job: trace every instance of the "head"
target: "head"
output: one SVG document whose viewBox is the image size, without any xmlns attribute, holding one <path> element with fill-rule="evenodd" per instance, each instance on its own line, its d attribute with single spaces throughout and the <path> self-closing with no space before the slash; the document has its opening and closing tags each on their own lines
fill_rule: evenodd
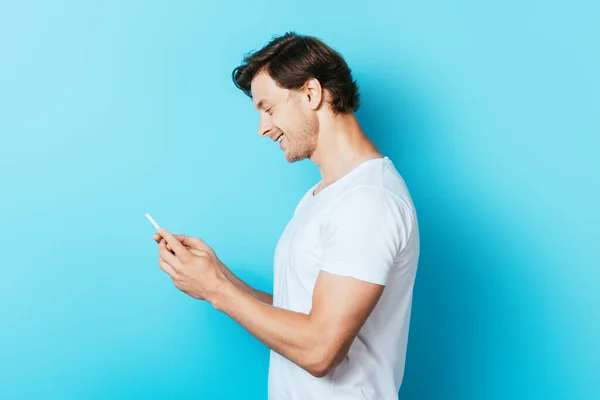
<svg viewBox="0 0 600 400">
<path fill-rule="evenodd" d="M 339 53 L 315 37 L 288 33 L 275 38 L 261 49 L 246 56 L 241 65 L 234 69 L 232 77 L 236 86 L 252 99 L 260 114 L 259 127 L 259 135 L 269 137 L 273 140 L 281 139 L 281 145 L 289 162 L 293 162 L 309 158 L 316 151 L 322 120 L 336 115 L 354 113 L 359 107 L 358 86 L 352 78 L 350 68 Z"/>
</svg>

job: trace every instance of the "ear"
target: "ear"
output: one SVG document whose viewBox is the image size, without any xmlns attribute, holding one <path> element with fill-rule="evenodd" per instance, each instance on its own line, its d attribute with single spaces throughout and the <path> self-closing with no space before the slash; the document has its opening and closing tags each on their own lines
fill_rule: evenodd
<svg viewBox="0 0 600 400">
<path fill-rule="evenodd" d="M 311 78 L 307 80 L 303 88 L 303 93 L 306 97 L 309 107 L 314 110 L 317 110 L 320 106 L 323 100 L 323 91 L 320 83 L 316 78 Z"/>
</svg>

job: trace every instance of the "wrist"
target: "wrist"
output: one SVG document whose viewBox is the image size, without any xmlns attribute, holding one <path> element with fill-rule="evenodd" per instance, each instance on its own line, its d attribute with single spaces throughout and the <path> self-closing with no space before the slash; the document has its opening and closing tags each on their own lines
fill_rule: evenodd
<svg viewBox="0 0 600 400">
<path fill-rule="evenodd" d="M 228 297 L 231 297 L 231 293 L 233 284 L 223 275 L 219 274 L 217 277 L 212 289 L 210 295 L 207 299 L 216 310 L 223 311 L 224 304 Z"/>
</svg>

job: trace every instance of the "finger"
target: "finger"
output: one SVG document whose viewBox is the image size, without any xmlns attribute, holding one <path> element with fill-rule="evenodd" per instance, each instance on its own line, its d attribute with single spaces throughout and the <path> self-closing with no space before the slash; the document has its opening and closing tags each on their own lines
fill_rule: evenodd
<svg viewBox="0 0 600 400">
<path fill-rule="evenodd" d="M 211 249 L 202 239 L 195 237 L 190 236 L 186 236 L 180 235 L 183 237 L 180 240 L 184 246 L 204 251 L 210 251 Z"/>
<path fill-rule="evenodd" d="M 205 242 L 198 238 L 182 235 L 174 235 L 185 247 L 194 248 L 205 251 L 209 249 Z M 157 233 L 153 233 L 153 238 L 158 244 L 163 239 L 161 235 Z M 172 250 L 171 248 L 167 243 L 167 249 Z"/>
<path fill-rule="evenodd" d="M 153 239 L 158 243 L 165 240 L 160 235 L 155 233 L 154 235 L 153 233 Z M 167 244 L 166 248 L 173 253 L 173 252 L 170 246 Z"/>
<path fill-rule="evenodd" d="M 166 242 L 165 240 L 161 238 L 161 242 L 164 242 L 167 250 L 171 252 L 173 254 L 175 254 L 171 248 Z M 160 242 L 159 243 L 160 245 Z"/>
<path fill-rule="evenodd" d="M 152 236 L 154 241 L 155 240 L 158 244 L 163 238 L 159 233 L 154 233 Z M 183 235 L 174 235 L 178 240 L 183 241 L 183 239 L 186 237 Z"/>
<path fill-rule="evenodd" d="M 192 248 L 190 248 L 190 252 L 195 255 L 198 256 L 205 256 L 206 252 L 204 252 L 204 251 Z"/>
<path fill-rule="evenodd" d="M 174 250 L 170 249 L 168 245 L 164 239 L 163 238 L 159 244 L 159 255 L 161 254 L 161 250 L 162 251 L 166 253 L 169 253 L 176 258 L 178 258 L 177 257 L 173 251 Z M 173 265 L 174 261 L 175 263 L 176 261 L 172 259 L 168 261 Z"/>
<path fill-rule="evenodd" d="M 169 251 L 166 247 L 166 243 L 163 239 L 159 244 L 159 256 L 170 265 L 174 267 L 176 267 L 179 265 L 179 261 L 176 255 L 175 255 Z"/>
<path fill-rule="evenodd" d="M 172 250 L 174 250 L 176 256 L 180 258 L 184 257 L 188 257 L 190 254 L 189 250 L 172 234 L 162 227 L 159 232 L 166 241 Z"/>
<path fill-rule="evenodd" d="M 162 257 L 159 257 L 159 267 L 166 273 L 172 277 L 174 276 L 175 272 L 172 266 L 165 261 Z"/>
<path fill-rule="evenodd" d="M 153 239 L 158 243 L 165 240 L 158 234 L 153 234 Z M 167 246 L 166 246 L 169 251 L 173 252 L 170 246 L 167 243 Z"/>
<path fill-rule="evenodd" d="M 190 247 L 195 248 L 203 243 L 200 239 L 192 237 L 179 234 L 173 234 L 173 236 L 187 248 Z"/>
<path fill-rule="evenodd" d="M 174 235 L 186 248 L 191 249 L 195 249 L 200 250 L 205 252 L 209 252 L 213 249 L 208 245 L 201 239 L 196 237 L 191 236 L 179 235 Z"/>
</svg>

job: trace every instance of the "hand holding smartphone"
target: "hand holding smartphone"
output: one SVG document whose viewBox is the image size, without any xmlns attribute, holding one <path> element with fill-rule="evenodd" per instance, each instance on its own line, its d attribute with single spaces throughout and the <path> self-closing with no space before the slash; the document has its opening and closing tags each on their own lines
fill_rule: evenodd
<svg viewBox="0 0 600 400">
<path fill-rule="evenodd" d="M 155 228 L 157 231 L 161 228 L 160 227 L 152 217 L 149 213 L 145 213 L 146 217 Z M 163 240 L 159 233 L 157 233 L 153 235 L 154 238 L 159 244 L 161 240 Z M 173 250 L 172 250 L 168 244 L 166 244 L 167 249 L 172 253 L 174 254 Z"/>
</svg>

